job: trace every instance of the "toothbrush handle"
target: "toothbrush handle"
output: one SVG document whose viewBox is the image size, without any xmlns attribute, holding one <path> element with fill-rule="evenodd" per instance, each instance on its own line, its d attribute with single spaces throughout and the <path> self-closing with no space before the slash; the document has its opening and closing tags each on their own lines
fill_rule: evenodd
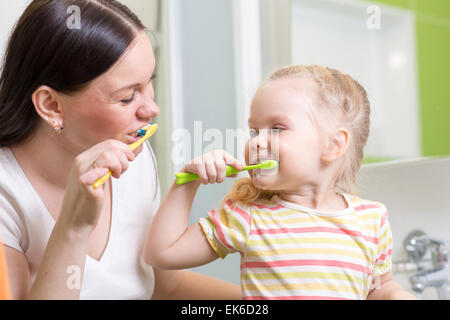
<svg viewBox="0 0 450 320">
<path fill-rule="evenodd" d="M 94 189 L 96 189 L 100 187 L 102 185 L 111 177 L 112 173 L 110 170 L 108 173 L 101 178 L 96 181 L 93 186 Z"/>
<path fill-rule="evenodd" d="M 130 149 L 134 151 L 143 143 L 149 138 L 153 135 L 158 128 L 158 124 L 152 124 L 145 135 L 145 136 L 136 142 L 129 145 Z M 96 189 L 103 185 L 111 176 L 113 171 L 109 170 L 109 172 L 99 179 L 93 184 L 93 188 Z"/>
<path fill-rule="evenodd" d="M 196 174 L 185 172 L 180 172 L 175 174 L 176 178 L 176 184 L 178 185 L 182 185 L 191 181 L 200 180 L 200 177 Z M 240 172 L 240 171 L 231 166 L 226 166 L 226 176 L 230 176 Z"/>
</svg>

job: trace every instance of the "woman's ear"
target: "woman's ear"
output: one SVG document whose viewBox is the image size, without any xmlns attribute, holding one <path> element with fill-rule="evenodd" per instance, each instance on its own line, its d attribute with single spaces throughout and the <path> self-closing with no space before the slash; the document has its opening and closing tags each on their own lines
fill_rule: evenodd
<svg viewBox="0 0 450 320">
<path fill-rule="evenodd" d="M 32 97 L 32 101 L 37 112 L 45 121 L 50 123 L 59 125 L 62 127 L 64 119 L 63 118 L 63 114 L 61 106 L 58 100 L 58 95 L 56 91 L 50 87 L 43 85 L 33 92 Z"/>
<path fill-rule="evenodd" d="M 330 137 L 327 147 L 322 156 L 322 160 L 326 163 L 330 163 L 342 156 L 346 151 L 349 145 L 349 134 L 348 130 L 344 128 L 341 128 L 336 131 L 336 133 Z"/>
</svg>

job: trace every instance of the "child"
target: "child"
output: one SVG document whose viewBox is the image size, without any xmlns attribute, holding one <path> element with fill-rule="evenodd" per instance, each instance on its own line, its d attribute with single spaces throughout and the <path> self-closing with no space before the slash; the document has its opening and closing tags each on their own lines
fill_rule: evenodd
<svg viewBox="0 0 450 320">
<path fill-rule="evenodd" d="M 230 165 L 240 170 L 243 166 L 228 153 L 213 151 L 189 162 L 182 171 L 199 174 L 201 180 L 178 186 L 174 184 L 163 202 L 150 228 L 145 253 L 147 262 L 158 268 L 177 269 L 202 265 L 233 252 L 241 252 L 241 285 L 244 299 L 408 299 L 413 297 L 392 280 L 391 264 L 392 238 L 385 206 L 378 202 L 364 200 L 354 195 L 355 181 L 363 156 L 363 149 L 368 138 L 370 107 L 366 92 L 360 84 L 347 75 L 335 70 L 319 66 L 293 66 L 276 71 L 258 90 L 252 102 L 249 124 L 251 136 L 246 145 L 245 156 L 246 163 L 251 164 L 270 159 L 279 160 L 277 169 L 250 171 L 250 177 L 237 180 L 224 200 L 220 209 L 212 210 L 200 222 L 188 227 L 189 214 L 195 194 L 200 184 L 224 182 L 225 166 Z"/>
</svg>

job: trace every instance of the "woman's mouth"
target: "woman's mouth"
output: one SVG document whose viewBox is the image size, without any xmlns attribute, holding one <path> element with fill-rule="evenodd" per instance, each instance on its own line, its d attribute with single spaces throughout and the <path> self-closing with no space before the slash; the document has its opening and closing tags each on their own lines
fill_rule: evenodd
<svg viewBox="0 0 450 320">
<path fill-rule="evenodd" d="M 137 141 L 142 138 L 145 134 L 145 131 L 143 131 L 143 128 L 147 127 L 145 125 L 144 127 L 137 129 L 137 130 L 127 134 L 127 139 L 129 142 L 129 144 L 133 143 Z"/>
</svg>

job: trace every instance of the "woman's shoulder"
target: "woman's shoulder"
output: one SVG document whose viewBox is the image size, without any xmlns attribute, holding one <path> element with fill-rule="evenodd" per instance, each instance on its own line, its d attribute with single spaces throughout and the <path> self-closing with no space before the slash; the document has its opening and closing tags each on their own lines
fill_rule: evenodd
<svg viewBox="0 0 450 320">
<path fill-rule="evenodd" d="M 12 186 L 19 185 L 18 179 L 20 179 L 19 168 L 12 152 L 9 147 L 0 147 L 0 188 L 7 189 Z"/>
</svg>

